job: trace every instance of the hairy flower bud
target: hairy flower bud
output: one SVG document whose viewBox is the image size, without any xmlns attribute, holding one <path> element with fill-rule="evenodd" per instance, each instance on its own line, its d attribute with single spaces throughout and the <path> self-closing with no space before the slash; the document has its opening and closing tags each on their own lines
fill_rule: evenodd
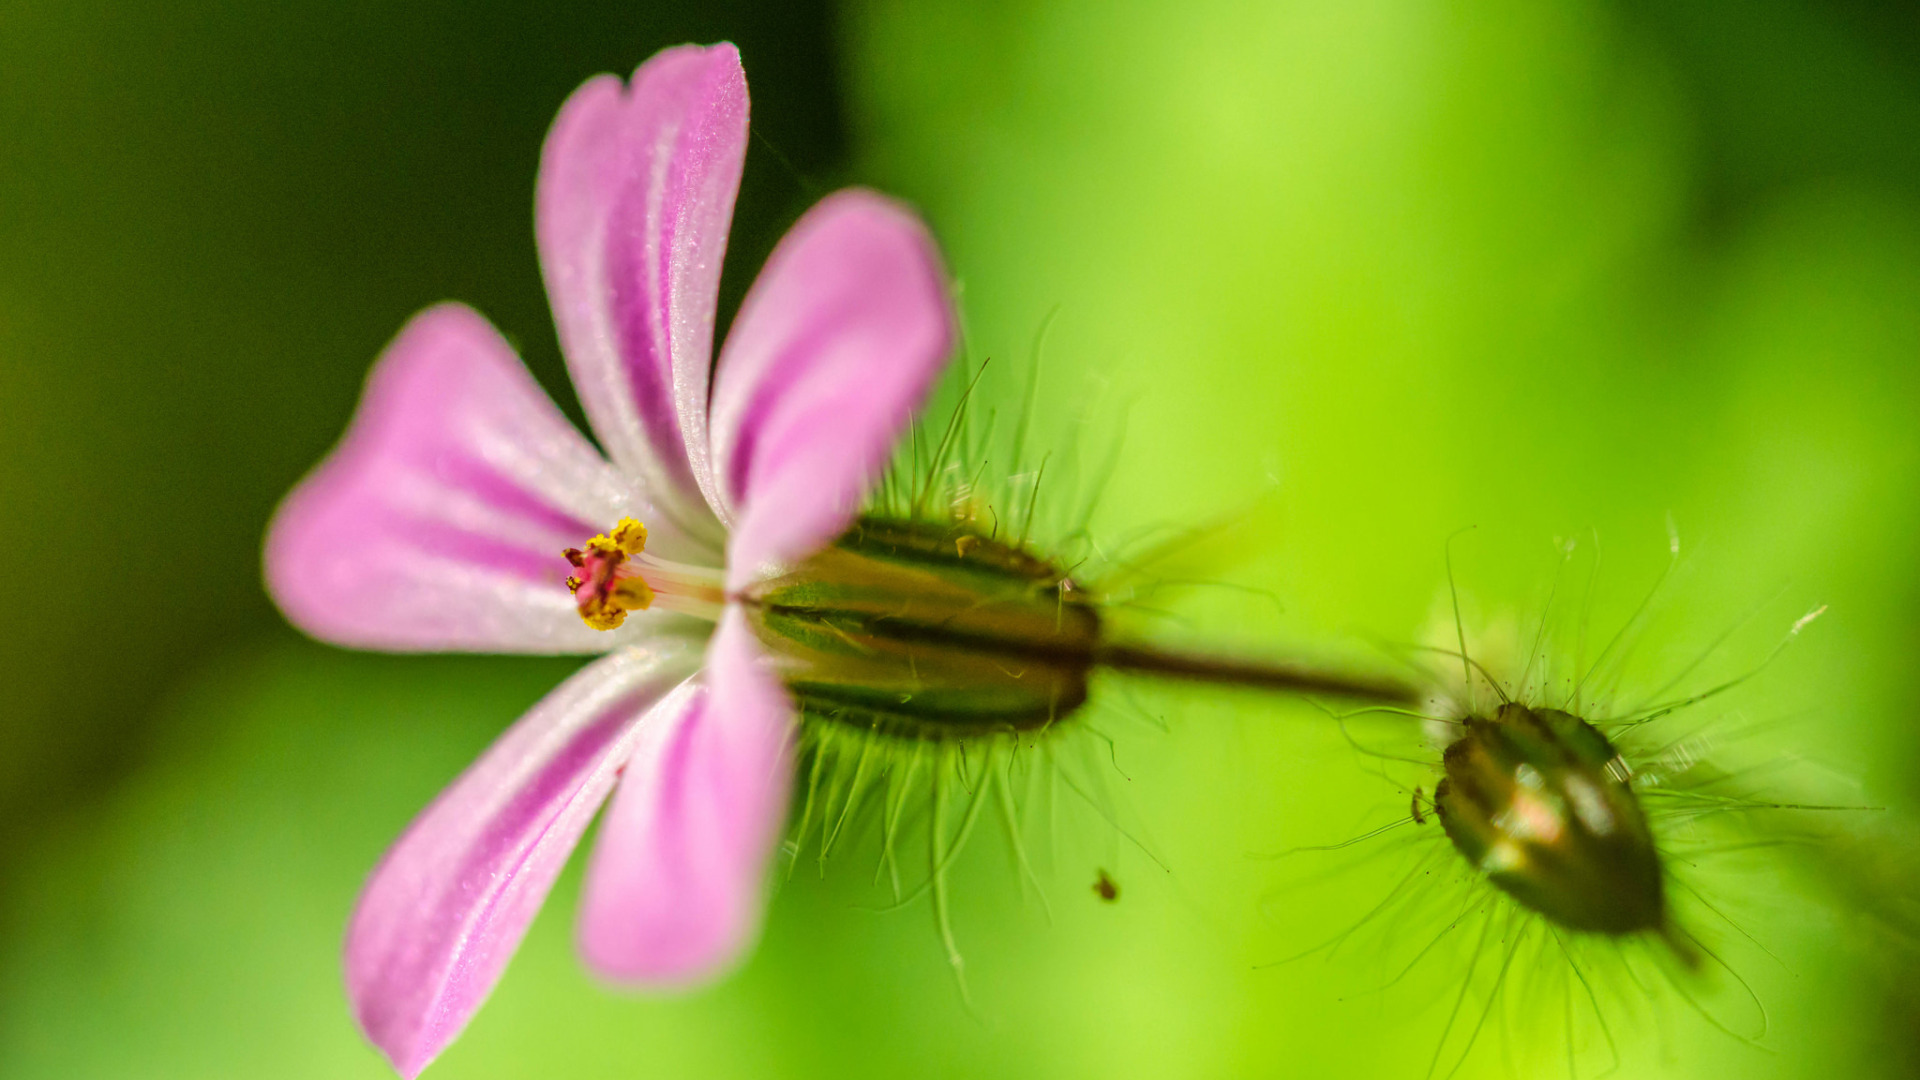
<svg viewBox="0 0 1920 1080">
<path fill-rule="evenodd" d="M 1450 840 L 1466 859 L 1521 903 L 1567 928 L 1618 935 L 1664 928 L 1666 905 L 1660 859 L 1642 807 L 1629 782 L 1630 773 L 1609 740 L 1587 721 L 1564 711 L 1506 703 L 1489 718 L 1474 716 L 1465 720 L 1465 732 L 1444 753 L 1445 776 L 1434 793 L 1434 806 Z"/>
<path fill-rule="evenodd" d="M 1005 543 L 935 523 L 868 517 L 832 545 L 784 574 L 753 585 L 741 599 L 751 623 L 804 712 L 906 737 L 930 740 L 1042 728 L 1076 710 L 1087 699 L 1089 676 L 1098 659 L 1101 623 L 1098 613 L 1060 567 Z"/>
</svg>

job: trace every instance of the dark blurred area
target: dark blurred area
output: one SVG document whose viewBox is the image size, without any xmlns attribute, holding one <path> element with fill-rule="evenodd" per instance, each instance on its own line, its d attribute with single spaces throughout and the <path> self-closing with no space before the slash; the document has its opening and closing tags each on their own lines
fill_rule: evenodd
<svg viewBox="0 0 1920 1080">
<path fill-rule="evenodd" d="M 1871 180 L 1909 191 L 1920 190 L 1920 6 L 1903 0 L 1761 0 L 1748 4 L 1687 0 L 1669 3 L 1621 0 L 1620 11 L 1675 61 L 1673 67 L 1698 115 L 1700 221 L 1711 232 L 1742 215 L 1770 193 L 1796 184 L 1827 179 Z"/>
<path fill-rule="evenodd" d="M 337 438 L 371 360 L 411 313 L 442 298 L 470 302 L 514 340 L 538 377 L 577 418 L 551 326 L 533 245 L 532 192 L 540 143 L 560 102 L 594 72 L 625 73 L 667 44 L 728 39 L 740 44 L 753 91 L 753 139 L 723 287 L 723 319 L 776 238 L 841 167 L 845 150 L 830 14 L 824 2 L 534 5 L 510 3 L 82 3 L 0 5 L 0 712 L 0 853 L 47 812 L 101 792 L 168 732 L 152 727 L 156 698 L 212 650 L 284 630 L 259 586 L 258 545 L 275 501 Z"/>
</svg>

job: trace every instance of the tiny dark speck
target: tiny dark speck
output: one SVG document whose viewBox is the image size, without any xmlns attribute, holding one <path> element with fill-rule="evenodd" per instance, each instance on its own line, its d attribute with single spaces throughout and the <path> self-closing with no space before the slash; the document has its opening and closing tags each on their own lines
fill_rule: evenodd
<svg viewBox="0 0 1920 1080">
<path fill-rule="evenodd" d="M 1103 869 L 1098 871 L 1098 876 L 1093 886 L 1094 893 L 1103 901 L 1109 903 L 1117 902 L 1120 890 L 1117 884 L 1106 871 Z"/>
</svg>

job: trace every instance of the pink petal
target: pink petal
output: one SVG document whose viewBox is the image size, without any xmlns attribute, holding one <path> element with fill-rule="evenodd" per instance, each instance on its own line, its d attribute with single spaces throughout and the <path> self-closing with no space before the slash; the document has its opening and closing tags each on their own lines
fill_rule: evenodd
<svg viewBox="0 0 1920 1080">
<path fill-rule="evenodd" d="M 711 412 L 716 474 L 737 518 L 729 554 L 730 588 L 750 580 L 771 564 L 803 556 L 843 531 L 952 349 L 955 329 L 946 280 L 933 240 L 912 212 L 867 190 L 847 190 L 828 197 L 802 217 L 777 248 L 744 302 L 721 357 Z"/>
<path fill-rule="evenodd" d="M 544 147 L 536 203 L 538 242 L 560 336 L 583 406 L 613 460 L 658 491 L 675 493 L 671 508 L 685 527 L 720 536 L 699 493 L 708 483 L 706 412 L 717 289 L 748 134 L 748 94 L 737 52 L 729 43 L 710 47 L 684 46 L 659 52 L 637 70 L 628 88 L 609 75 L 586 82 L 563 106 Z"/>
<path fill-rule="evenodd" d="M 628 513 L 651 524 L 651 510 L 558 411 L 496 332 L 469 308 L 448 304 L 426 310 L 409 322 L 374 367 L 352 424 L 334 452 L 285 499 L 269 529 L 265 557 L 267 587 L 289 619 L 312 635 L 342 645 L 399 650 L 470 650 L 564 653 L 605 651 L 617 638 L 585 627 L 563 582 L 571 569 L 560 553 L 607 529 Z"/>
<path fill-rule="evenodd" d="M 790 744 L 793 708 L 737 609 L 728 612 L 710 645 L 701 690 L 681 701 L 671 721 L 647 725 L 605 819 L 589 867 L 579 929 L 580 946 L 587 962 L 605 978 L 656 985 L 683 985 L 712 978 L 737 961 L 758 933 L 769 867 L 785 822 L 792 771 Z"/>
<path fill-rule="evenodd" d="M 628 648 L 596 661 L 564 683 L 519 721 L 417 818 L 373 873 L 355 909 L 344 952 L 348 992 L 363 1030 L 405 1077 L 413 1077 L 456 1037 L 489 994 L 573 849 L 635 746 L 649 708 L 684 680 L 698 659 L 691 645 L 674 643 L 651 652 Z"/>
</svg>

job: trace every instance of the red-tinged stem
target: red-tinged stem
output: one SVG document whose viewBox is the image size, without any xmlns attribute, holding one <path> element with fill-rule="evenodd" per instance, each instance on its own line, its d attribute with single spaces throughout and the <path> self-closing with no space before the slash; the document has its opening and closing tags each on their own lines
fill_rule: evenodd
<svg viewBox="0 0 1920 1080">
<path fill-rule="evenodd" d="M 1416 702 L 1418 695 L 1413 687 L 1392 679 L 1338 673 L 1270 662 L 1194 655 L 1130 645 L 1102 644 L 1094 649 L 1093 662 L 1109 669 L 1218 685 L 1263 690 L 1323 694 L 1405 704 Z"/>
</svg>

